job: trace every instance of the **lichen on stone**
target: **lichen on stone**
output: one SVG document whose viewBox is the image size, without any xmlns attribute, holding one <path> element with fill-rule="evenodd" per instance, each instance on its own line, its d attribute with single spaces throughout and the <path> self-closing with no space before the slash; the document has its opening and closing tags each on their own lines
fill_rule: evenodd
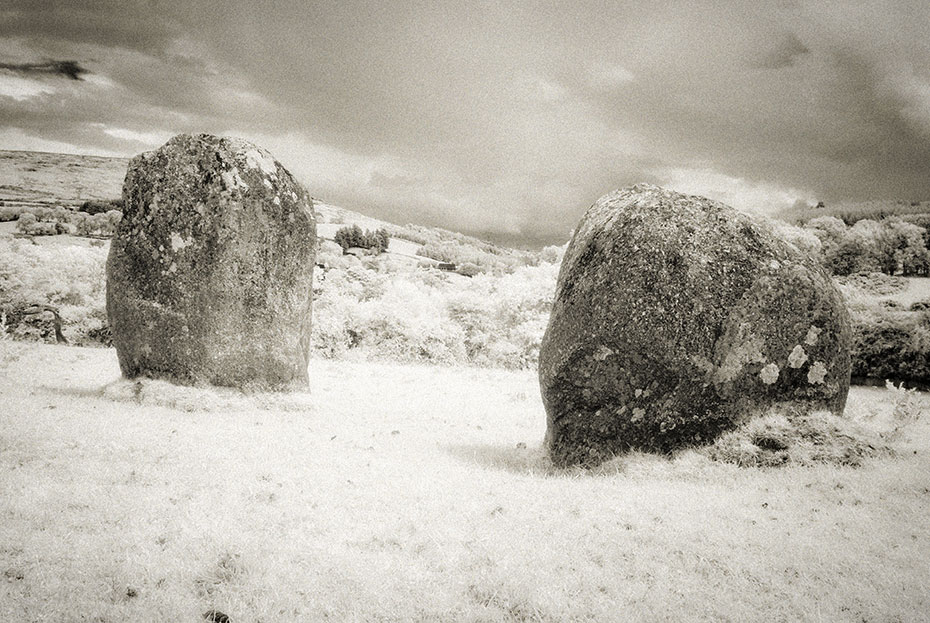
<svg viewBox="0 0 930 623">
<path fill-rule="evenodd" d="M 230 171 L 225 171 L 220 174 L 227 190 L 231 191 L 240 190 L 245 191 L 249 190 L 249 186 L 239 174 L 238 168 Z"/>
<path fill-rule="evenodd" d="M 770 362 L 762 368 L 759 374 L 760 379 L 767 385 L 771 385 L 775 383 L 779 377 L 780 371 L 778 365 L 773 362 Z"/>
<path fill-rule="evenodd" d="M 716 376 L 719 381 L 726 382 L 732 380 L 741 374 L 747 364 L 764 362 L 766 357 L 762 354 L 763 342 L 757 335 L 748 335 L 738 345 L 727 352 L 724 360 L 716 371 Z"/>
<path fill-rule="evenodd" d="M 170 238 L 171 249 L 175 253 L 189 246 L 193 243 L 193 239 L 187 239 L 182 236 L 176 232 L 172 232 Z"/>
<path fill-rule="evenodd" d="M 788 357 L 788 361 L 789 367 L 796 369 L 801 367 L 808 360 L 808 356 L 801 345 L 796 345 L 792 350 Z"/>
<path fill-rule="evenodd" d="M 277 166 L 273 157 L 268 153 L 258 149 L 249 149 L 244 153 L 245 160 L 248 167 L 261 169 L 266 174 L 277 178 Z"/>
<path fill-rule="evenodd" d="M 810 346 L 816 345 L 820 334 L 822 329 L 815 326 L 811 326 L 808 331 L 804 339 L 804 343 Z"/>
<path fill-rule="evenodd" d="M 827 373 L 827 369 L 823 362 L 819 361 L 815 361 L 808 372 L 807 379 L 809 384 L 824 384 L 824 379 Z"/>
</svg>

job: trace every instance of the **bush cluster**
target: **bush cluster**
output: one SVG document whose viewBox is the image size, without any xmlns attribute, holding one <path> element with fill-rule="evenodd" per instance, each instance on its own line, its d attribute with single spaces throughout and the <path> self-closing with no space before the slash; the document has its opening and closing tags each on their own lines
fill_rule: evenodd
<svg viewBox="0 0 930 623">
<path fill-rule="evenodd" d="M 879 273 L 870 273 L 837 278 L 836 282 L 844 297 L 851 315 L 853 331 L 852 360 L 852 376 L 858 381 L 870 380 L 875 381 L 892 380 L 916 386 L 930 386 L 930 311 L 918 301 L 906 307 L 895 298 L 909 287 L 908 279 Z"/>
<path fill-rule="evenodd" d="M 473 278 L 432 270 L 385 254 L 360 258 L 343 254 L 337 245 L 323 240 L 316 262 L 324 267 L 315 272 L 312 342 L 315 350 L 324 357 L 458 364 L 508 368 L 529 368 L 535 365 L 553 294 L 558 270 L 557 263 L 541 262 L 536 266 L 523 266 L 506 275 L 479 274 Z M 106 247 L 32 245 L 16 239 L 0 239 L 0 312 L 7 311 L 14 338 L 55 341 L 48 318 L 28 316 L 21 311 L 37 302 L 58 307 L 65 336 L 72 344 L 109 344 L 105 307 L 105 275 Z"/>
<path fill-rule="evenodd" d="M 775 215 L 780 219 L 794 223 L 803 223 L 822 216 L 834 216 L 850 226 L 861 220 L 868 219 L 877 221 L 889 217 L 896 216 L 906 220 L 916 217 L 926 216 L 930 205 L 926 202 L 900 201 L 891 202 L 885 201 L 868 201 L 856 204 L 826 204 L 820 201 L 815 208 L 800 200 L 793 206 L 781 210 Z"/>
<path fill-rule="evenodd" d="M 471 245 L 453 241 L 427 243 L 417 250 L 416 254 L 423 257 L 460 266 L 468 265 L 470 274 L 484 273 L 488 272 L 498 274 L 510 273 L 521 266 L 527 265 L 526 259 L 518 256 L 500 255 L 487 252 Z"/>
<path fill-rule="evenodd" d="M 14 221 L 18 220 L 21 209 L 15 208 L 11 206 L 5 206 L 0 203 L 0 222 L 5 222 Z"/>
<path fill-rule="evenodd" d="M 411 224 L 403 226 L 390 226 L 390 236 L 417 243 L 420 247 L 416 255 L 442 262 L 453 263 L 460 267 L 466 264 L 470 265 L 461 274 L 476 274 L 480 272 L 489 272 L 497 274 L 509 273 L 521 266 L 534 266 L 540 262 L 540 256 L 538 252 L 502 248 L 498 245 L 463 234 L 439 228 L 434 228 Z"/>
<path fill-rule="evenodd" d="M 510 274 L 496 277 L 484 273 L 468 280 L 458 275 L 419 268 L 414 265 L 397 265 L 384 258 L 347 259 L 340 265 L 327 258 L 328 270 L 319 271 L 314 305 L 313 345 L 324 356 L 337 358 L 357 356 L 372 359 L 427 362 L 442 364 L 462 364 L 509 368 L 526 368 L 535 365 L 554 290 L 558 266 L 546 263 L 531 267 L 522 267 Z"/>
<path fill-rule="evenodd" d="M 343 227 L 339 229 L 334 236 L 334 241 L 341 246 L 344 251 L 350 248 L 355 247 L 374 250 L 377 253 L 381 253 L 387 250 L 390 238 L 389 234 L 383 227 L 373 231 L 368 230 L 364 231 L 357 225 Z"/>
<path fill-rule="evenodd" d="M 819 256 L 827 269 L 836 275 L 849 275 L 862 272 L 882 272 L 889 275 L 897 274 L 923 276 L 930 274 L 930 253 L 927 248 L 926 229 L 916 224 L 905 221 L 898 217 L 888 217 L 878 221 L 863 219 L 850 226 L 838 218 L 831 216 L 822 216 L 808 221 L 803 228 L 814 234 L 820 242 Z"/>
<path fill-rule="evenodd" d="M 113 235 L 123 214 L 115 209 L 104 213 L 91 214 L 75 211 L 62 207 L 53 208 L 31 208 L 18 211 L 17 230 L 21 233 L 32 236 L 66 234 L 107 237 Z"/>
<path fill-rule="evenodd" d="M 854 334 L 852 375 L 863 379 L 892 380 L 926 388 L 930 387 L 930 311 L 908 312 L 889 311 L 854 314 L 853 321 Z"/>
<path fill-rule="evenodd" d="M 37 304 L 57 307 L 62 320 L 65 337 L 73 344 L 106 344 L 108 340 L 105 306 L 105 264 L 108 250 L 105 246 L 61 245 L 35 245 L 15 239 L 0 239 L 0 314 L 5 313 L 8 319 L 8 329 L 14 338 L 55 341 L 50 314 L 28 314 L 28 308 Z"/>
</svg>

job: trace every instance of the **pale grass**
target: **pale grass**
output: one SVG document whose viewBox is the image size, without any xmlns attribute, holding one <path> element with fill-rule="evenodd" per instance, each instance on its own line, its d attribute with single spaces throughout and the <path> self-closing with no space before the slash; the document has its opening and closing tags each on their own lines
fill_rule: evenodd
<svg viewBox="0 0 930 623">
<path fill-rule="evenodd" d="M 31 345 L 0 373 L 0 621 L 198 621 L 211 608 L 227 613 L 235 621 L 919 621 L 930 617 L 930 453 L 926 395 L 910 394 L 920 414 L 894 436 L 894 455 L 870 458 L 859 469 L 826 465 L 757 470 L 714 462 L 694 450 L 670 459 L 633 453 L 591 472 L 552 470 L 540 448 L 545 422 L 534 373 L 313 360 L 309 395 L 270 396 L 119 381 L 114 351 Z M 888 390 L 855 388 L 850 395 L 850 416 L 879 433 L 889 429 L 897 399 Z"/>
</svg>

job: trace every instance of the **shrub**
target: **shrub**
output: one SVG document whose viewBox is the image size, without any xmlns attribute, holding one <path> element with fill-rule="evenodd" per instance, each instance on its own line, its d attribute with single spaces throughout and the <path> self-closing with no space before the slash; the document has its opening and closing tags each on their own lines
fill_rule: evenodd
<svg viewBox="0 0 930 623">
<path fill-rule="evenodd" d="M 821 258 L 827 268 L 835 275 L 847 275 L 864 271 L 881 271 L 891 275 L 900 272 L 905 275 L 927 275 L 930 271 L 930 253 L 926 247 L 927 232 L 925 228 L 897 217 L 889 217 L 882 220 L 861 219 L 848 229 L 845 224 L 835 217 L 825 216 L 812 219 L 804 227 L 817 236 L 821 244 Z"/>
<path fill-rule="evenodd" d="M 26 229 L 25 233 L 30 235 L 45 236 L 51 236 L 59 234 L 57 224 L 52 222 L 39 222 L 33 224 Z"/>
<path fill-rule="evenodd" d="M 930 312 L 869 311 L 853 313 L 853 343 L 852 354 L 853 362 L 852 375 L 861 379 L 892 380 L 921 385 L 930 384 Z"/>
<path fill-rule="evenodd" d="M 833 253 L 843 240 L 847 233 L 847 225 L 841 220 L 831 216 L 822 216 L 809 220 L 804 227 L 809 230 L 820 240 L 823 254 L 826 255 Z"/>
<path fill-rule="evenodd" d="M 28 233 L 29 229 L 37 223 L 37 219 L 34 213 L 28 212 L 24 212 L 19 215 L 17 222 L 17 230 L 22 233 Z"/>
<path fill-rule="evenodd" d="M 916 215 L 906 215 L 899 217 L 904 221 L 915 225 L 919 227 L 923 228 L 923 234 L 924 244 L 927 249 L 930 250 L 930 214 L 920 214 Z"/>
<path fill-rule="evenodd" d="M 539 261 L 551 264 L 560 264 L 564 256 L 565 251 L 567 248 L 567 243 L 560 246 L 552 245 L 544 247 L 539 253 Z"/>
<path fill-rule="evenodd" d="M 462 275 L 472 277 L 481 273 L 482 269 L 478 265 L 471 263 L 467 262 L 458 267 L 457 272 Z"/>
<path fill-rule="evenodd" d="M 121 198 L 120 199 L 98 200 L 90 200 L 86 201 L 79 207 L 79 211 L 92 215 L 103 213 L 114 210 L 121 211 L 123 207 L 123 202 Z"/>
<path fill-rule="evenodd" d="M 334 240 L 344 251 L 352 247 L 356 247 L 373 250 L 379 254 L 387 250 L 390 238 L 389 234 L 385 229 L 381 228 L 373 232 L 369 230 L 363 232 L 361 228 L 357 225 L 343 227 L 339 229 L 334 236 Z"/>
<path fill-rule="evenodd" d="M 18 220 L 21 210 L 6 206 L 0 206 L 0 222 L 6 222 Z"/>
<path fill-rule="evenodd" d="M 73 224 L 76 234 L 82 236 L 110 236 L 114 235 L 119 222 L 121 220 L 122 212 L 115 210 L 111 210 L 104 213 L 98 213 L 91 215 L 83 213 L 75 213 L 73 219 Z"/>
<path fill-rule="evenodd" d="M 12 333 L 15 337 L 30 339 L 48 339 L 48 319 L 41 315 L 27 318 L 21 311 L 35 304 L 47 304 L 58 308 L 63 324 L 63 332 L 71 343 L 97 343 L 106 325 L 105 302 L 105 266 L 107 249 L 81 246 L 56 246 L 35 245 L 9 239 L 0 241 L 0 308 L 8 313 Z"/>
</svg>

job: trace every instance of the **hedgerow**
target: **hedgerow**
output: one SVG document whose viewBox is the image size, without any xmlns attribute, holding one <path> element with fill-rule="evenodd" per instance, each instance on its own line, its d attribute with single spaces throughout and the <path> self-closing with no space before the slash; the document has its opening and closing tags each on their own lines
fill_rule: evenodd
<svg viewBox="0 0 930 623">
<path fill-rule="evenodd" d="M 930 275 L 930 252 L 927 247 L 927 230 L 921 226 L 894 216 L 879 220 L 861 219 L 850 227 L 842 220 L 833 216 L 820 216 L 807 222 L 803 227 L 819 238 L 821 248 L 817 255 L 829 271 L 836 275 L 847 275 L 863 272 L 883 272 L 890 275 L 896 274 L 922 276 Z"/>
</svg>

